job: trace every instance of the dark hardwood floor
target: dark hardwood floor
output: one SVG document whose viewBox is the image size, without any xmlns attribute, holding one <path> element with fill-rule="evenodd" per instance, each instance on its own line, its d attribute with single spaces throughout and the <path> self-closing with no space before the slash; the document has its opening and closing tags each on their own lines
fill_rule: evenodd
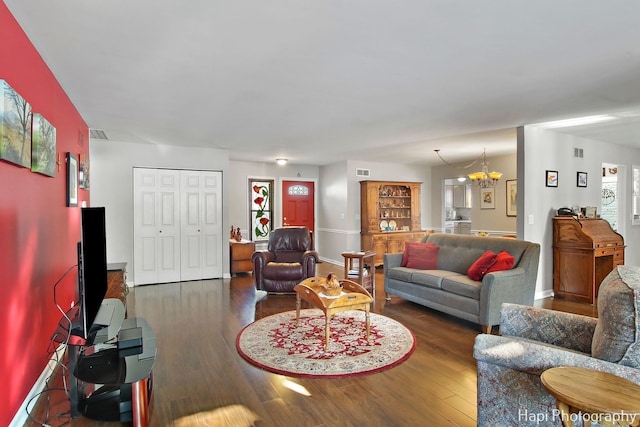
<svg viewBox="0 0 640 427">
<path fill-rule="evenodd" d="M 145 317 L 157 334 L 158 353 L 154 371 L 154 389 L 151 426 L 386 426 L 476 426 L 476 366 L 472 351 L 475 336 L 481 332 L 480 326 L 431 310 L 395 297 L 389 302 L 384 299 L 382 269 L 376 275 L 377 293 L 373 311 L 398 320 L 414 332 L 417 342 L 415 353 L 401 365 L 380 373 L 343 379 L 302 379 L 273 374 L 250 365 L 239 356 L 235 347 L 235 338 L 242 328 L 256 319 L 278 312 L 295 309 L 295 295 L 270 295 L 255 305 L 253 278 L 250 274 L 224 279 L 141 286 L 132 289 L 128 297 L 128 316 Z M 69 410 L 64 393 L 49 393 L 48 406 L 40 399 L 33 417 L 45 421 L 45 413 L 58 414 Z M 594 306 L 551 299 L 536 301 L 536 306 L 596 316 Z M 108 426 L 115 423 L 96 422 L 81 417 L 73 420 L 63 417 L 49 416 L 46 422 L 51 425 Z M 325 276 L 332 270 L 341 278 L 343 267 L 321 262 L 316 275 Z M 59 375 L 52 384 L 60 386 Z"/>
</svg>

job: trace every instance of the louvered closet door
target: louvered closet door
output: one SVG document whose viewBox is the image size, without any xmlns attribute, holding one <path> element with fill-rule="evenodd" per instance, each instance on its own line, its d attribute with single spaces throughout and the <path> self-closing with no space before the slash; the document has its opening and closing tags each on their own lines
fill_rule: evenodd
<svg viewBox="0 0 640 427">
<path fill-rule="evenodd" d="M 136 285 L 144 284 L 180 281 L 180 256 L 179 175 L 177 170 L 134 168 L 134 280 Z"/>
<path fill-rule="evenodd" d="M 181 280 L 198 280 L 212 278 L 219 278 L 223 276 L 222 257 L 222 173 L 211 171 L 180 171 L 181 203 L 180 215 L 181 219 Z"/>
</svg>

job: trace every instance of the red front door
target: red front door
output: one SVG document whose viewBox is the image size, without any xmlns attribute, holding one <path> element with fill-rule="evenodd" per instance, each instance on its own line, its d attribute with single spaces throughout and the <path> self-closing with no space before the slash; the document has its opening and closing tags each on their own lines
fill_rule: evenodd
<svg viewBox="0 0 640 427">
<path fill-rule="evenodd" d="M 306 181 L 283 181 L 282 186 L 282 192 L 283 196 L 282 200 L 283 208 L 283 226 L 304 226 L 308 227 L 310 231 L 314 232 L 314 183 Z"/>
</svg>

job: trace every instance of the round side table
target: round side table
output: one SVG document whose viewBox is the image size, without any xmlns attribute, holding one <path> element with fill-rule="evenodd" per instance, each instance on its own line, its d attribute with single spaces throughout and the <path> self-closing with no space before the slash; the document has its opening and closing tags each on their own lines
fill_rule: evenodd
<svg viewBox="0 0 640 427">
<path fill-rule="evenodd" d="M 583 420 L 584 426 L 590 426 L 592 419 L 605 426 L 640 426 L 640 386 L 626 379 L 604 372 L 578 367 L 557 367 L 546 370 L 541 376 L 541 381 L 545 389 L 556 398 L 560 417 L 564 426 L 574 426 L 573 420 L 578 418 Z"/>
</svg>

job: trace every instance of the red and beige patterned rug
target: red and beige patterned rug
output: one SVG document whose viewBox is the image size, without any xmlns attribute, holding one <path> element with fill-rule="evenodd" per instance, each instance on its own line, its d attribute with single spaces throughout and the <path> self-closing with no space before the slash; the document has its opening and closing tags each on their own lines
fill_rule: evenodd
<svg viewBox="0 0 640 427">
<path fill-rule="evenodd" d="M 339 313 L 332 317 L 329 350 L 324 350 L 325 317 L 319 309 L 301 309 L 300 323 L 296 325 L 296 312 L 292 311 L 272 315 L 256 321 L 243 329 L 237 336 L 236 347 L 239 354 L 250 363 L 268 371 L 289 376 L 324 378 L 338 378 L 379 372 L 395 366 L 408 359 L 415 349 L 415 338 L 412 332 L 397 321 L 375 313 L 370 313 L 370 336 L 368 342 L 365 337 L 365 312 L 356 310 Z"/>
</svg>

